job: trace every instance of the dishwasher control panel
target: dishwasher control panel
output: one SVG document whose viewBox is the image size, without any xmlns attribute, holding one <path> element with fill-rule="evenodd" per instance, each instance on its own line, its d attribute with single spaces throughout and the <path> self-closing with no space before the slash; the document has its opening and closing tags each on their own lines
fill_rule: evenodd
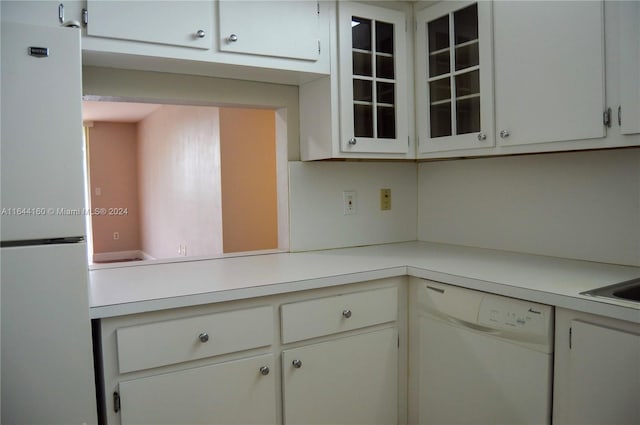
<svg viewBox="0 0 640 425">
<path fill-rule="evenodd" d="M 489 334 L 506 341 L 547 353 L 553 352 L 553 333 L 554 311 L 552 306 L 509 297 L 431 281 L 426 281 L 418 295 L 420 309 L 424 317 L 428 317 L 450 323 L 473 332 Z"/>
<path fill-rule="evenodd" d="M 552 310 L 550 306 L 537 304 L 488 294 L 484 296 L 480 306 L 478 317 L 478 323 L 495 329 L 510 330 L 516 330 L 534 335 L 542 335 L 546 334 L 549 327 Z"/>
</svg>

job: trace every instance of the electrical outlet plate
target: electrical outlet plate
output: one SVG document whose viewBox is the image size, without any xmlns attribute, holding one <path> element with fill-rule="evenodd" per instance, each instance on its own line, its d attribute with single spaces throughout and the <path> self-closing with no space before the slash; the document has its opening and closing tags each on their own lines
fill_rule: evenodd
<svg viewBox="0 0 640 425">
<path fill-rule="evenodd" d="M 356 191 L 343 191 L 343 207 L 344 215 L 351 215 L 356 214 Z"/>
<path fill-rule="evenodd" d="M 391 189 L 389 188 L 384 188 L 380 189 L 380 210 L 391 210 Z"/>
</svg>

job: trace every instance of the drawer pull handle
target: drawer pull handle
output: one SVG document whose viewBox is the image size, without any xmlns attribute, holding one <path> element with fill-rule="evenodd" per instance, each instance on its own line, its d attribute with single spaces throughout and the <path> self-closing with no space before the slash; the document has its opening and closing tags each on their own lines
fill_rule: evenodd
<svg viewBox="0 0 640 425">
<path fill-rule="evenodd" d="M 296 359 L 292 361 L 292 364 L 294 368 L 301 368 L 302 364 L 301 360 Z"/>
<path fill-rule="evenodd" d="M 348 310 L 343 310 L 342 315 L 343 317 L 347 319 L 351 317 L 352 315 L 352 314 L 351 310 L 347 309 Z"/>
<path fill-rule="evenodd" d="M 207 332 L 203 332 L 199 334 L 198 339 L 199 337 L 200 342 L 205 343 L 209 341 L 209 336 Z"/>
<path fill-rule="evenodd" d="M 259 370 L 261 374 L 265 376 L 269 374 L 270 370 L 269 367 L 265 366 L 261 366 Z"/>
</svg>

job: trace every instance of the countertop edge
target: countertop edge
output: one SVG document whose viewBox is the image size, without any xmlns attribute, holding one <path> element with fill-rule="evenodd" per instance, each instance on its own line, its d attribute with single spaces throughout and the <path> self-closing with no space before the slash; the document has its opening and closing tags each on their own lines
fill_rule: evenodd
<svg viewBox="0 0 640 425">
<path fill-rule="evenodd" d="M 293 292 L 346 285 L 359 282 L 407 275 L 407 265 L 338 275 L 333 275 L 319 278 L 291 281 L 254 286 L 189 295 L 102 306 L 90 308 L 90 319 L 98 319 L 163 310 L 247 299 Z"/>
<path fill-rule="evenodd" d="M 172 309 L 241 300 L 307 290 L 334 287 L 360 282 L 402 276 L 406 276 L 430 280 L 510 297 L 603 316 L 640 324 L 640 309 L 611 301 L 578 294 L 569 295 L 495 282 L 431 270 L 408 264 L 363 271 L 299 280 L 295 280 L 206 292 L 186 295 L 91 307 L 90 312 L 90 319 L 98 319 Z"/>
</svg>

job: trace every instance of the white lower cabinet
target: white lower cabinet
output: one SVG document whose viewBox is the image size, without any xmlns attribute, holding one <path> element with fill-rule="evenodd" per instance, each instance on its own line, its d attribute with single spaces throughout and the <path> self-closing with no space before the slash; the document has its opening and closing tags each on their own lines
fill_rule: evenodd
<svg viewBox="0 0 640 425">
<path fill-rule="evenodd" d="M 284 420 L 284 424 L 396 424 L 398 420 L 398 375 L 398 342 L 397 331 L 394 327 L 287 350 L 282 353 Z"/>
<path fill-rule="evenodd" d="M 402 309 L 406 302 L 406 278 L 401 277 L 352 284 L 341 288 L 325 288 L 251 299 L 102 319 L 94 322 L 94 341 L 102 356 L 96 358 L 100 423 L 107 425 L 174 424 L 392 424 L 406 423 L 406 366 L 402 359 L 407 357 L 407 319 Z"/>
<path fill-rule="evenodd" d="M 275 377 L 273 371 L 274 356 L 270 354 L 264 355 L 180 371 L 121 382 L 119 388 L 121 411 L 121 421 L 122 425 L 148 424 L 259 424 L 276 422 Z"/>
<path fill-rule="evenodd" d="M 571 424 L 640 424 L 640 334 L 640 324 L 607 318 L 590 314 L 561 309 L 556 310 L 556 343 L 554 381 L 554 423 Z"/>
</svg>

